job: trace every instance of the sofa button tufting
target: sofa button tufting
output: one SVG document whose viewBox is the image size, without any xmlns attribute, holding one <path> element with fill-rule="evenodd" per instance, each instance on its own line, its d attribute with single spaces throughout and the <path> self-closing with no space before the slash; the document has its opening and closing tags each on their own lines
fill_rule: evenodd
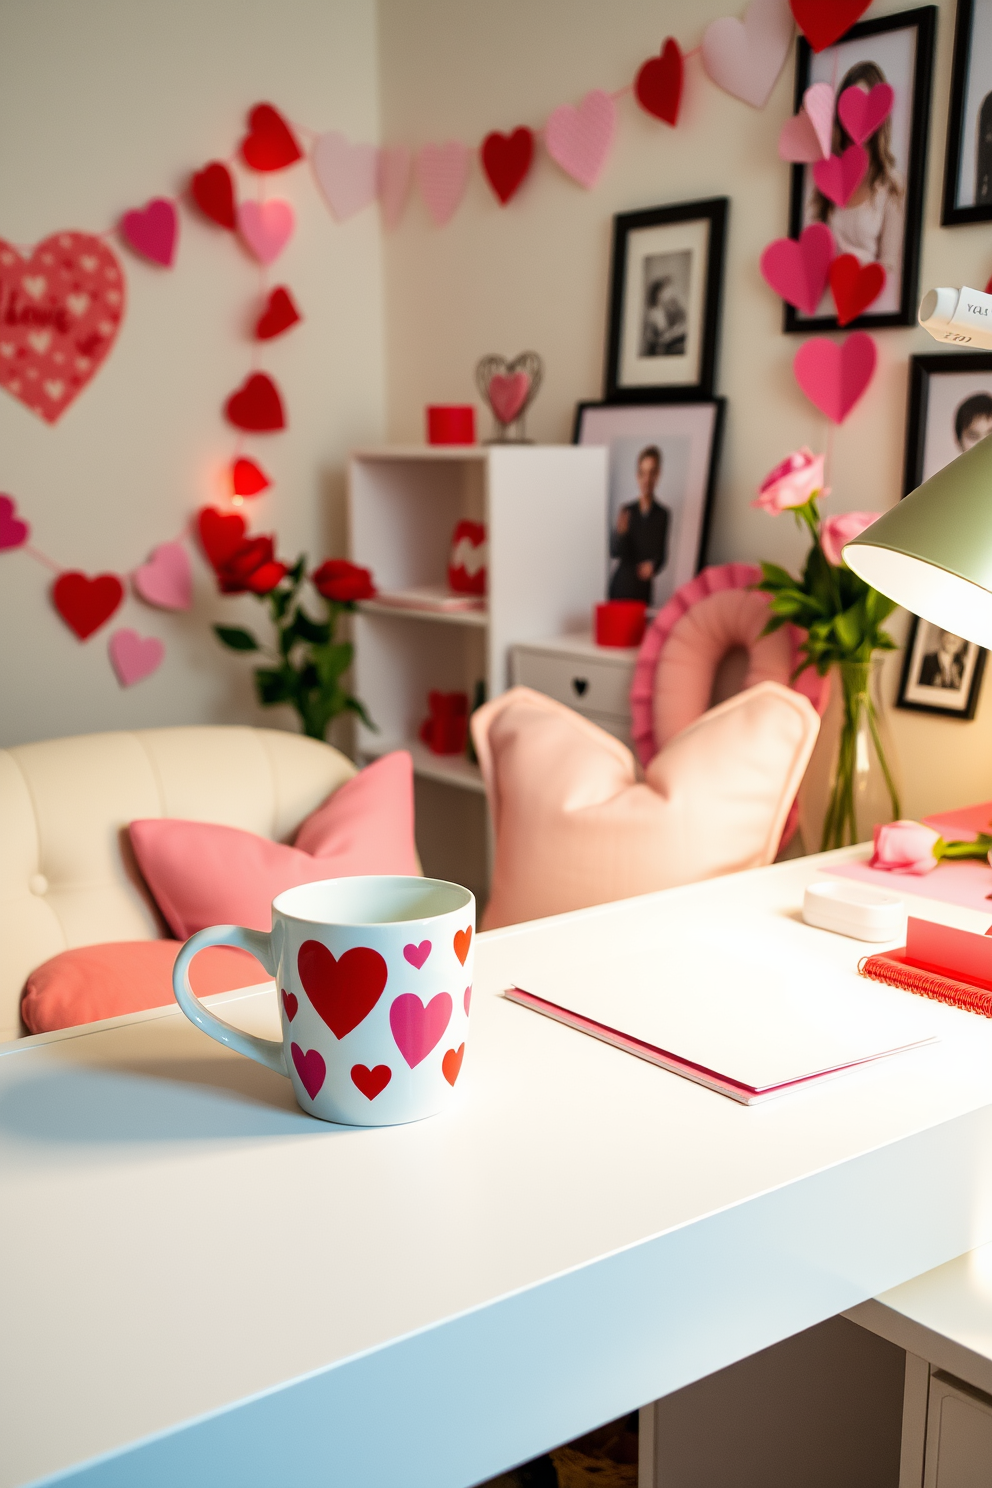
<svg viewBox="0 0 992 1488">
<path fill-rule="evenodd" d="M 29 880 L 28 886 L 31 893 L 38 896 L 43 896 L 48 893 L 49 885 L 46 875 L 39 873 L 32 876 Z"/>
</svg>

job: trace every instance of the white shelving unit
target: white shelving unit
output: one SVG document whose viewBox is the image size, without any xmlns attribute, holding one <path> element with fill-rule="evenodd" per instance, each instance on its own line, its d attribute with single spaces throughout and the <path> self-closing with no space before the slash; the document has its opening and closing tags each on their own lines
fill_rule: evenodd
<svg viewBox="0 0 992 1488">
<path fill-rule="evenodd" d="M 462 756 L 436 756 L 418 740 L 430 690 L 465 691 L 471 699 L 476 683 L 482 679 L 491 698 L 510 685 L 509 654 L 513 645 L 588 628 L 591 606 L 604 596 L 607 570 L 607 450 L 589 446 L 396 447 L 358 451 L 350 458 L 349 513 L 352 559 L 371 569 L 380 592 L 445 584 L 452 531 L 461 518 L 484 521 L 489 539 L 487 610 L 434 612 L 365 601 L 355 618 L 355 687 L 380 731 L 357 730 L 357 748 L 368 759 L 402 746 L 411 750 L 418 779 L 418 843 L 427 872 L 455 878 L 484 894 L 488 875 L 486 816 L 479 770 Z"/>
</svg>

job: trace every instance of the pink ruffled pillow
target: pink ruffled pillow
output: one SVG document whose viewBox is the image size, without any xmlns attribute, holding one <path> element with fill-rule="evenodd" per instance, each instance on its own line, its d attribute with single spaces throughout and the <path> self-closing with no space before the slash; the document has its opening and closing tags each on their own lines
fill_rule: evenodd
<svg viewBox="0 0 992 1488">
<path fill-rule="evenodd" d="M 482 924 L 487 929 L 590 906 L 768 863 L 773 859 L 792 802 L 817 737 L 819 720 L 808 699 L 778 683 L 763 682 L 711 709 L 656 754 L 639 783 L 634 757 L 623 744 L 571 709 L 528 688 L 514 687 L 474 714 L 471 727 L 497 832 L 491 895 Z"/>
<path fill-rule="evenodd" d="M 128 831 L 138 864 L 158 907 L 174 935 L 183 940 L 206 926 L 232 923 L 259 930 L 271 929 L 271 901 L 287 888 L 328 878 L 374 874 L 420 875 L 415 843 L 412 760 L 408 752 L 396 751 L 371 764 L 336 790 L 300 827 L 293 846 L 273 842 L 248 832 L 216 824 L 165 818 L 133 821 Z"/>
</svg>

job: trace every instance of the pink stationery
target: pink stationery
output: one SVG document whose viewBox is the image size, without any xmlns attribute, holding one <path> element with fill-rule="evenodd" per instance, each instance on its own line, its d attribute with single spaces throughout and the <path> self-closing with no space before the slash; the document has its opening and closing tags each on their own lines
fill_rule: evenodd
<svg viewBox="0 0 992 1488">
<path fill-rule="evenodd" d="M 944 860 L 930 873 L 920 875 L 871 869 L 866 860 L 827 866 L 823 870 L 830 875 L 867 883 L 891 892 L 908 894 L 978 910 L 992 917 L 992 869 L 987 862 L 976 860 Z M 949 841 L 973 840 L 979 832 L 992 833 L 992 801 L 925 817 L 924 824 L 936 830 Z"/>
</svg>

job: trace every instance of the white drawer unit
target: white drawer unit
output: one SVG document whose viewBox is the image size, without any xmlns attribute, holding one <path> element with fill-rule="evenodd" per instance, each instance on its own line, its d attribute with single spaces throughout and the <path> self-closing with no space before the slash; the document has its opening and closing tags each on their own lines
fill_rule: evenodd
<svg viewBox="0 0 992 1488">
<path fill-rule="evenodd" d="M 560 637 L 548 641 L 517 644 L 511 651 L 511 680 L 514 685 L 528 686 L 573 708 L 627 744 L 631 745 L 629 694 L 639 648 L 609 648 L 597 646 L 587 633 Z"/>
</svg>

